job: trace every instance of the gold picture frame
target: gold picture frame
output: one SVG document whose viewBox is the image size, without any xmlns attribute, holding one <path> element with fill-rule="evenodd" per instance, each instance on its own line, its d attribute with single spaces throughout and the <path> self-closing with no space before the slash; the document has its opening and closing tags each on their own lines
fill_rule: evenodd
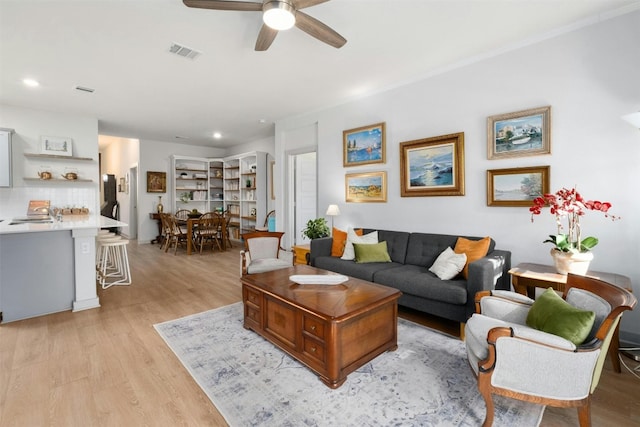
<svg viewBox="0 0 640 427">
<path fill-rule="evenodd" d="M 343 131 L 343 166 L 346 167 L 380 163 L 384 164 L 386 161 L 386 124 L 384 122 Z"/>
<path fill-rule="evenodd" d="M 541 107 L 487 117 L 487 156 L 489 160 L 549 154 L 551 153 L 551 106 Z"/>
<path fill-rule="evenodd" d="M 550 193 L 550 166 L 536 166 L 532 167 L 511 168 L 487 170 L 487 206 L 528 207 L 532 206 L 534 198 Z"/>
<path fill-rule="evenodd" d="M 461 196 L 465 195 L 464 152 L 464 132 L 450 134 L 404 142 L 400 143 L 401 197 L 448 196 Z"/>
<path fill-rule="evenodd" d="M 387 203 L 387 175 L 386 171 L 378 171 L 374 172 L 360 173 L 345 174 L 345 188 L 346 202 L 354 202 L 358 203 L 367 202 L 378 202 Z"/>
<path fill-rule="evenodd" d="M 166 172 L 161 172 L 147 171 L 147 193 L 166 193 Z"/>
</svg>

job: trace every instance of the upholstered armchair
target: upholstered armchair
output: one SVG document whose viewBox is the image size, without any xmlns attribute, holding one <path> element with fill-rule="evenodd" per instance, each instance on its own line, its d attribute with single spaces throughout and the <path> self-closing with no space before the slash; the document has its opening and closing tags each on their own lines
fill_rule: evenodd
<svg viewBox="0 0 640 427">
<path fill-rule="evenodd" d="M 466 324 L 465 341 L 469 363 L 478 379 L 478 387 L 486 403 L 487 411 L 483 426 L 491 426 L 494 418 L 493 394 L 558 407 L 577 407 L 580 426 L 591 426 L 590 399 L 598 383 L 610 343 L 624 311 L 633 309 L 637 300 L 631 293 L 621 288 L 593 278 L 569 274 L 562 298 L 550 288 L 535 300 L 513 292 L 495 290 L 479 292 L 476 296 L 476 311 Z"/>
<path fill-rule="evenodd" d="M 252 274 L 275 270 L 293 266 L 294 260 L 293 253 L 285 250 L 281 247 L 281 239 L 284 232 L 254 232 L 241 234 L 244 241 L 245 249 L 240 252 L 241 258 L 241 275 Z"/>
</svg>

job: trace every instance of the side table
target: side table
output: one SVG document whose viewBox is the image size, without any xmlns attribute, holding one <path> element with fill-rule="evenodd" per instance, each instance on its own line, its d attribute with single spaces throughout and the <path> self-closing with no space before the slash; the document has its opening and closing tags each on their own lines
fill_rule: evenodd
<svg viewBox="0 0 640 427">
<path fill-rule="evenodd" d="M 301 264 L 308 265 L 309 263 L 310 244 L 304 244 L 302 245 L 296 245 L 292 248 L 295 255 L 295 264 Z"/>
<path fill-rule="evenodd" d="M 533 263 L 521 263 L 509 270 L 512 283 L 516 292 L 528 296 L 535 300 L 535 287 L 545 288 L 552 287 L 555 291 L 564 292 L 567 276 L 557 273 L 553 266 Z M 629 277 L 614 273 L 592 271 L 588 271 L 587 276 L 595 278 L 625 289 L 632 293 L 631 281 Z M 620 373 L 621 371 L 620 362 L 618 358 L 619 344 L 619 331 L 620 325 L 618 324 L 610 345 L 609 353 L 615 372 Z"/>
<path fill-rule="evenodd" d="M 157 213 L 149 213 L 149 215 L 150 219 L 155 220 L 157 221 L 158 231 L 158 235 L 151 242 L 151 244 L 158 243 L 162 243 L 162 224 L 160 216 L 160 214 L 156 212 Z"/>
</svg>

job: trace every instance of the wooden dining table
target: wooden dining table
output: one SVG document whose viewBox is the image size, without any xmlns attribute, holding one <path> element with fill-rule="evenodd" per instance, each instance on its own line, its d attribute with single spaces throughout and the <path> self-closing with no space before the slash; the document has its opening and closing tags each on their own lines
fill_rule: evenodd
<svg viewBox="0 0 640 427">
<path fill-rule="evenodd" d="M 187 255 L 191 255 L 192 251 L 192 245 L 194 234 L 195 225 L 199 224 L 200 217 L 195 218 L 189 218 L 186 220 L 187 230 Z M 223 237 L 226 236 L 226 221 L 224 217 L 221 220 L 222 250 L 226 250 L 226 239 Z"/>
</svg>

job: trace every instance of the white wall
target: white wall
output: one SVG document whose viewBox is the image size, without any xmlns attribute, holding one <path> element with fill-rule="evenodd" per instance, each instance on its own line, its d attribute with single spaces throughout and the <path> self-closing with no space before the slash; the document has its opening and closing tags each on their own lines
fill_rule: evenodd
<svg viewBox="0 0 640 427">
<path fill-rule="evenodd" d="M 640 180 L 640 132 L 621 120 L 622 115 L 640 110 L 640 48 L 640 12 L 634 12 L 424 79 L 420 81 L 326 110 L 283 120 L 276 124 L 276 159 L 281 162 L 288 143 L 286 136 L 296 129 L 307 128 L 317 122 L 318 144 L 319 208 L 337 202 L 342 214 L 334 219 L 336 226 L 343 228 L 352 225 L 398 230 L 490 236 L 496 240 L 498 248 L 513 251 L 513 265 L 526 261 L 550 264 L 549 246 L 541 244 L 547 235 L 556 233 L 553 217 L 549 213 L 539 217 L 532 224 L 527 208 L 486 207 L 486 170 L 543 165 L 551 165 L 551 190 L 576 185 L 586 198 L 610 201 L 613 205 L 611 212 L 623 218 L 614 223 L 591 211 L 582 220 L 583 233 L 600 237 L 591 269 L 615 272 L 631 277 L 636 295 L 640 296 L 640 199 L 637 195 L 637 184 Z M 446 134 L 465 132 L 465 170 L 466 196 L 400 198 L 399 142 Z M 546 105 L 552 105 L 552 155 L 487 161 L 486 117 Z M 346 168 L 342 167 L 342 131 L 383 121 L 387 124 L 387 164 Z M 388 203 L 345 203 L 344 174 L 378 170 L 388 171 Z M 640 308 L 622 318 L 622 338 L 640 343 Z M 284 173 L 279 171 L 279 192 L 284 187 Z"/>
<path fill-rule="evenodd" d="M 98 138 L 98 123 L 97 118 L 44 111 L 6 105 L 0 105 L 0 127 L 13 128 L 15 132 L 12 137 L 13 188 L 0 188 L 0 219 L 26 215 L 28 201 L 32 199 L 50 200 L 53 207 L 88 207 L 92 213 L 99 213 Z M 72 139 L 72 156 L 92 158 L 92 161 L 73 161 L 26 158 L 23 153 L 40 153 L 40 136 L 68 137 Z M 92 179 L 91 183 L 76 182 L 72 183 L 36 182 L 24 181 L 24 177 L 38 178 L 37 172 L 44 166 L 51 167 L 55 178 L 59 178 L 66 168 L 74 168 L 77 172 L 80 179 Z"/>
</svg>

